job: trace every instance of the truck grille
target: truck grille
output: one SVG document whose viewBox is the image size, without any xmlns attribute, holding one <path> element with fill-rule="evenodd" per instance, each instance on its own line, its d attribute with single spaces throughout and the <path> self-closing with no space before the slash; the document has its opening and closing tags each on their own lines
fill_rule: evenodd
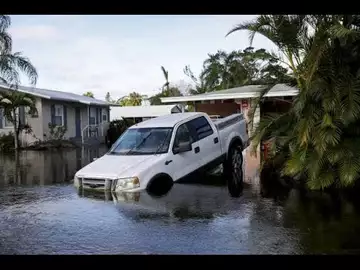
<svg viewBox="0 0 360 270">
<path fill-rule="evenodd" d="M 82 179 L 82 186 L 87 189 L 91 189 L 110 190 L 115 190 L 115 189 L 117 182 L 116 180 L 107 179 L 83 178 Z"/>
<path fill-rule="evenodd" d="M 87 178 L 83 178 L 83 185 L 89 187 L 93 187 L 93 188 L 97 187 L 101 187 L 104 188 L 105 186 L 105 179 L 97 179 Z"/>
</svg>

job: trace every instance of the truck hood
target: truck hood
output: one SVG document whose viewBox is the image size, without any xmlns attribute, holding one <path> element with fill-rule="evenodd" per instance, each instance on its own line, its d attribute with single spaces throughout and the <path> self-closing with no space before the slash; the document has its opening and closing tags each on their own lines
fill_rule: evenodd
<svg viewBox="0 0 360 270">
<path fill-rule="evenodd" d="M 83 177 L 106 178 L 116 178 L 129 177 L 138 176 L 134 174 L 141 172 L 140 171 L 143 169 L 149 168 L 158 160 L 159 156 L 149 155 L 109 155 L 107 154 L 97 159 L 80 170 L 76 174 L 77 177 Z"/>
</svg>

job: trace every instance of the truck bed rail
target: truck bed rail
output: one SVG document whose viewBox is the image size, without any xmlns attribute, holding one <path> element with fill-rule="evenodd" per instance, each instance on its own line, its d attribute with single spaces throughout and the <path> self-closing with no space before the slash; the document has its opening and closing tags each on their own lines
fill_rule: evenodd
<svg viewBox="0 0 360 270">
<path fill-rule="evenodd" d="M 218 130 L 221 130 L 229 126 L 233 125 L 233 124 L 242 120 L 244 120 L 244 116 L 243 113 L 238 113 L 240 114 L 234 114 L 224 118 L 213 121 L 215 126 L 216 126 Z"/>
</svg>

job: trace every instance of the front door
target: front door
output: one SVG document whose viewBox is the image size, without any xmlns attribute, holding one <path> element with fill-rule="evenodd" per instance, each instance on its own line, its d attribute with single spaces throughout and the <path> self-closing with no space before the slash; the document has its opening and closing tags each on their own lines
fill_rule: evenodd
<svg viewBox="0 0 360 270">
<path fill-rule="evenodd" d="M 76 108 L 75 109 L 75 121 L 76 133 L 76 137 L 81 137 L 81 115 L 80 117 L 81 111 L 79 107 L 78 107 Z"/>
</svg>

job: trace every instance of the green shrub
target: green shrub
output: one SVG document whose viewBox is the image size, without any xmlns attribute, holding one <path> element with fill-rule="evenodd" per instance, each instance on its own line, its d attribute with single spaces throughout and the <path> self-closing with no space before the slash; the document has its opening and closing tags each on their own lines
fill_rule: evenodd
<svg viewBox="0 0 360 270">
<path fill-rule="evenodd" d="M 0 152 L 10 152 L 14 151 L 15 143 L 15 138 L 14 133 L 10 132 L 8 134 L 4 134 L 0 135 Z"/>
<path fill-rule="evenodd" d="M 110 122 L 109 128 L 107 132 L 107 140 L 108 146 L 111 146 L 122 134 L 126 129 L 136 123 L 132 120 L 114 120 Z"/>
<path fill-rule="evenodd" d="M 67 128 L 63 126 L 57 126 L 51 123 L 48 124 L 50 137 L 49 136 L 48 140 L 63 140 L 64 138 L 64 136 L 67 130 Z"/>
</svg>

